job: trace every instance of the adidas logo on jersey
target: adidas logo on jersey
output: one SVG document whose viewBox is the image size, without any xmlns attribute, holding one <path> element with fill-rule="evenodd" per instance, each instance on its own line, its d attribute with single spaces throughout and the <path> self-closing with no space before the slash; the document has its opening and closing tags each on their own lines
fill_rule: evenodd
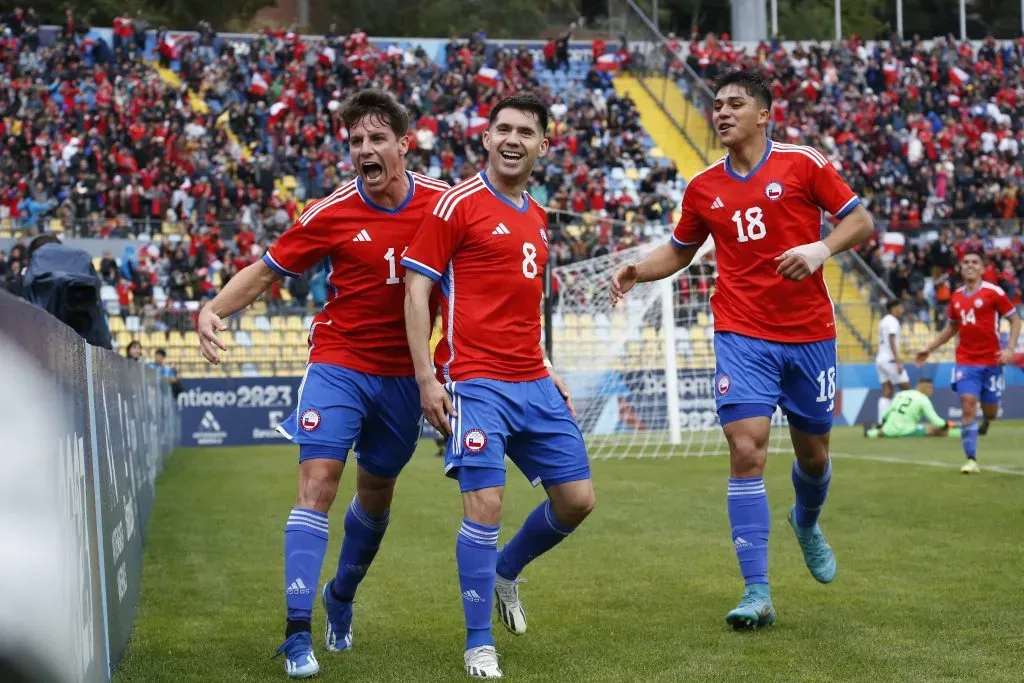
<svg viewBox="0 0 1024 683">
<path fill-rule="evenodd" d="M 503 223 L 499 223 L 498 225 L 492 232 L 493 235 L 510 235 L 511 233 L 510 231 Z"/>
<path fill-rule="evenodd" d="M 724 208 L 724 203 L 719 196 L 714 201 L 711 206 L 711 209 L 715 209 Z"/>
<path fill-rule="evenodd" d="M 364 228 L 354 237 L 352 241 L 363 242 L 368 242 L 372 241 L 372 240 L 368 232 Z"/>
</svg>

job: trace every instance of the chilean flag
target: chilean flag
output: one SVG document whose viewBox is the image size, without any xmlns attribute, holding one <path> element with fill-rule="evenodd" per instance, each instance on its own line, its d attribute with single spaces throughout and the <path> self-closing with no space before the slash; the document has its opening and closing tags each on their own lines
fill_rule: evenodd
<svg viewBox="0 0 1024 683">
<path fill-rule="evenodd" d="M 467 137 L 474 137 L 483 133 L 489 127 L 489 119 L 475 115 L 470 118 L 468 126 L 466 131 Z"/>
<path fill-rule="evenodd" d="M 597 69 L 603 71 L 618 71 L 619 65 L 617 55 L 613 54 L 606 54 L 599 57 L 598 58 L 595 63 Z"/>
<path fill-rule="evenodd" d="M 957 85 L 963 86 L 964 85 L 971 82 L 971 78 L 969 74 L 957 66 L 950 67 L 949 74 L 950 80 Z"/>
<path fill-rule="evenodd" d="M 257 72 L 252 75 L 250 83 L 250 93 L 258 97 L 262 97 L 265 96 L 268 90 L 268 83 L 261 73 Z"/>
<path fill-rule="evenodd" d="M 475 79 L 477 82 L 490 87 L 497 87 L 499 80 L 499 72 L 495 69 L 487 67 L 482 67 L 478 72 Z"/>
</svg>

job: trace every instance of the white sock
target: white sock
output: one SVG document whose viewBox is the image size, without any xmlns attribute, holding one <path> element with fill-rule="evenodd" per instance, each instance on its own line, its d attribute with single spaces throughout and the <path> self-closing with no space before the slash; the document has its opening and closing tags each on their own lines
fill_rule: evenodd
<svg viewBox="0 0 1024 683">
<path fill-rule="evenodd" d="M 878 398 L 878 416 L 877 421 L 880 423 L 885 412 L 889 407 L 891 403 L 891 399 L 883 397 Z"/>
</svg>

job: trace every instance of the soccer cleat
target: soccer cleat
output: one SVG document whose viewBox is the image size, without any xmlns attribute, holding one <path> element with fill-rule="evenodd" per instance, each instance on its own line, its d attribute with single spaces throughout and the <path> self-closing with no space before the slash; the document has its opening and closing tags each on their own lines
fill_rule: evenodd
<svg viewBox="0 0 1024 683">
<path fill-rule="evenodd" d="M 961 466 L 960 472 L 966 474 L 980 473 L 981 469 L 976 460 L 974 459 L 968 459 L 962 467 Z"/>
<path fill-rule="evenodd" d="M 275 657 L 285 653 L 285 670 L 289 678 L 303 679 L 315 676 L 319 671 L 319 665 L 314 655 L 313 651 L 311 634 L 305 631 L 296 633 L 286 639 L 277 652 Z"/>
<path fill-rule="evenodd" d="M 506 580 L 498 574 L 495 585 L 495 604 L 500 620 L 510 632 L 516 635 L 526 634 L 527 626 L 525 611 L 518 595 L 518 585 L 521 580 Z"/>
<path fill-rule="evenodd" d="M 347 603 L 337 599 L 331 590 L 333 579 L 325 584 L 322 591 L 322 602 L 327 616 L 324 643 L 325 650 L 329 652 L 343 652 L 351 649 L 353 644 L 352 621 L 352 602 Z M 338 634 L 342 634 L 340 640 Z"/>
<path fill-rule="evenodd" d="M 837 565 L 833 551 L 827 542 L 817 522 L 813 527 L 805 528 L 797 526 L 795 518 L 795 505 L 790 509 L 788 520 L 795 533 L 803 553 L 806 565 L 815 579 L 822 583 L 830 583 L 835 579 Z"/>
<path fill-rule="evenodd" d="M 988 418 L 982 415 L 981 419 L 979 423 L 978 432 L 979 436 L 983 436 L 987 435 L 991 423 Z"/>
<path fill-rule="evenodd" d="M 465 651 L 464 656 L 466 673 L 471 677 L 490 679 L 504 677 L 498 666 L 498 654 L 493 646 L 480 646 Z"/>
<path fill-rule="evenodd" d="M 767 584 L 756 584 L 747 587 L 738 606 L 726 615 L 726 623 L 736 631 L 751 630 L 761 627 L 773 625 L 776 619 L 776 614 L 770 598 L 770 592 Z"/>
</svg>

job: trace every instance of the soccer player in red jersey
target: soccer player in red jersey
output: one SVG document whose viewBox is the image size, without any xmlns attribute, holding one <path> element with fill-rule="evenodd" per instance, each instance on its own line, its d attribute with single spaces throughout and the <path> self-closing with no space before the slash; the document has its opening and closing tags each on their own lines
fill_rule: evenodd
<svg viewBox="0 0 1024 683">
<path fill-rule="evenodd" d="M 958 336 L 955 366 L 953 370 L 952 387 L 960 397 L 962 409 L 961 441 L 967 460 L 961 469 L 964 474 L 977 473 L 981 471 L 976 459 L 978 435 L 987 431 L 989 421 L 997 417 L 1004 387 L 1003 366 L 1011 363 L 1021 329 L 1021 322 L 1016 310 L 1003 290 L 997 286 L 981 280 L 985 265 L 984 255 L 976 251 L 966 251 L 960 261 L 960 271 L 965 284 L 954 292 L 948 304 L 947 313 L 950 324 L 923 350 L 916 355 L 915 363 L 919 366 L 924 364 L 931 352 L 939 348 L 952 338 Z M 1011 326 L 1007 348 L 1001 348 L 999 336 L 1000 317 L 1010 318 Z M 980 429 L 976 419 L 980 400 L 984 421 Z"/>
<path fill-rule="evenodd" d="M 344 651 L 352 646 L 352 603 L 357 586 L 373 560 L 385 532 L 396 478 L 414 452 L 420 431 L 419 393 L 405 335 L 402 254 L 440 195 L 450 187 L 444 182 L 406 171 L 408 115 L 391 96 L 379 90 L 363 90 L 345 103 L 343 111 L 352 159 L 359 176 L 327 197 L 309 204 L 298 221 L 270 247 L 264 257 L 235 276 L 201 312 L 198 324 L 203 355 L 212 363 L 219 363 L 219 349 L 226 349 L 216 332 L 226 329 L 221 319 L 247 307 L 277 279 L 297 276 L 323 262 L 328 270 L 330 299 L 314 319 L 309 332 L 309 361 L 297 398 L 296 411 L 277 429 L 299 446 L 298 500 L 285 526 L 285 588 L 287 608 L 286 639 L 279 652 L 286 655 L 286 673 L 293 678 L 313 676 L 319 669 L 311 641 L 311 613 L 328 540 L 328 516 L 350 448 L 358 449 L 357 493 L 347 512 L 337 574 L 320 591 L 327 615 L 325 650 Z"/>
<path fill-rule="evenodd" d="M 812 576 L 822 584 L 834 580 L 836 560 L 817 523 L 831 477 L 829 441 L 836 388 L 836 331 L 833 308 L 820 268 L 829 257 L 852 247 L 872 234 L 873 220 L 827 158 L 814 148 L 772 142 L 765 136 L 772 104 L 770 89 L 762 75 L 748 70 L 726 73 L 715 86 L 713 124 L 728 154 L 691 178 L 685 190 L 681 218 L 669 243 L 657 248 L 641 262 L 624 266 L 611 278 L 611 302 L 616 305 L 636 283 L 665 279 L 687 266 L 709 235 L 713 238 L 719 274 L 710 303 L 714 314 L 715 383 L 717 411 L 729 445 L 731 474 L 726 492 L 732 539 L 746 587 L 738 607 L 727 614 L 725 621 L 737 630 L 774 624 L 775 614 L 768 583 L 767 558 L 770 516 L 763 478 L 772 417 L 778 405 L 786 413 L 796 457 L 791 471 L 796 501 L 788 516 Z M 841 220 L 834 230 L 822 240 L 822 210 Z"/>
<path fill-rule="evenodd" d="M 594 508 L 594 495 L 584 441 L 575 420 L 570 393 L 542 355 L 540 326 L 543 273 L 548 258 L 547 213 L 525 191 L 537 158 L 547 152 L 548 111 L 534 96 L 515 95 L 494 106 L 482 141 L 488 153 L 487 169 L 446 192 L 427 216 L 402 262 L 407 269 L 406 324 L 425 418 L 449 438 L 445 458 L 445 474 L 458 480 L 463 496 L 464 518 L 457 539 L 456 554 L 467 632 L 464 660 L 467 674 L 480 678 L 501 678 L 491 630 L 492 599 L 506 628 L 518 636 L 526 632 L 525 613 L 519 600 L 517 580 L 525 565 L 566 538 Z M 505 475 L 506 453 L 533 485 L 543 484 L 548 498 L 529 515 L 515 536 L 499 552 L 497 548 Z M 441 288 L 443 338 L 432 363 L 428 346 L 432 320 L 427 303 L 436 283 Z"/>
</svg>

